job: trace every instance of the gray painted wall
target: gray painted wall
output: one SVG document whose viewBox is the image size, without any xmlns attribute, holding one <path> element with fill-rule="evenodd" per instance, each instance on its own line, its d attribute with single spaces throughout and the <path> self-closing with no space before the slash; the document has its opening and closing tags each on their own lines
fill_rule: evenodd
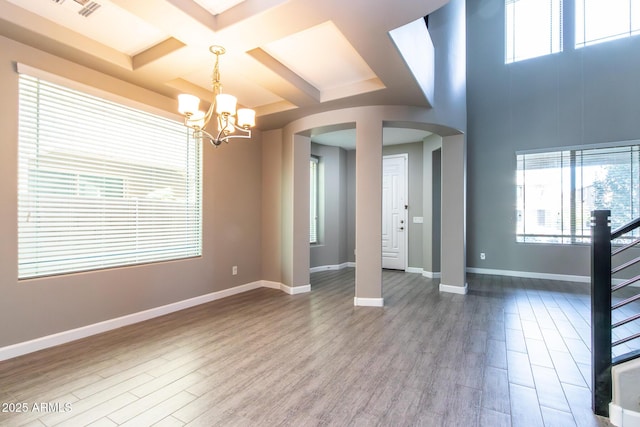
<svg viewBox="0 0 640 427">
<path fill-rule="evenodd" d="M 432 123 L 444 124 L 464 132 L 467 128 L 467 105 L 466 98 L 467 94 L 466 81 L 466 7 L 465 0 L 451 0 L 446 5 L 429 15 L 428 30 L 435 48 L 435 73 L 433 110 L 430 111 L 430 118 Z"/>
<path fill-rule="evenodd" d="M 640 96 L 640 54 L 640 37 L 636 36 L 574 50 L 573 2 L 565 2 L 564 37 L 564 52 L 504 65 L 504 1 L 500 0 L 468 1 L 467 13 L 468 199 L 468 220 L 467 261 L 469 267 L 585 276 L 589 275 L 589 246 L 573 246 L 515 243 L 515 151 L 639 139 L 638 100 Z M 486 261 L 479 260 L 480 251 L 486 253 Z"/>
</svg>

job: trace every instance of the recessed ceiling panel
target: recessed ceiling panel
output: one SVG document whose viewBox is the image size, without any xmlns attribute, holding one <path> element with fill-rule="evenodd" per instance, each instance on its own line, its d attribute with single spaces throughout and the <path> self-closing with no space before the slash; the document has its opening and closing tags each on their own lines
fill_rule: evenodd
<svg viewBox="0 0 640 427">
<path fill-rule="evenodd" d="M 15 5 L 56 23 L 107 46 L 111 47 L 125 54 L 132 56 L 168 38 L 168 34 L 164 33 L 143 20 L 107 0 L 7 0 Z"/>
<path fill-rule="evenodd" d="M 245 1 L 246 0 L 193 0 L 207 10 L 213 15 L 217 15 Z"/>
<path fill-rule="evenodd" d="M 224 60 L 227 58 L 221 57 L 220 62 L 220 67 L 221 81 L 224 93 L 230 93 L 238 98 L 238 103 L 249 108 L 256 108 L 260 106 L 271 104 L 282 101 L 282 99 L 265 88 L 255 83 L 251 80 L 225 66 Z M 202 67 L 195 71 L 183 76 L 184 79 L 209 91 L 212 91 L 212 73 L 214 62 L 213 60 L 206 64 L 203 63 Z"/>
<path fill-rule="evenodd" d="M 329 21 L 262 46 L 263 50 L 321 91 L 345 86 L 376 78 L 375 74 L 346 38 L 332 22 Z"/>
</svg>

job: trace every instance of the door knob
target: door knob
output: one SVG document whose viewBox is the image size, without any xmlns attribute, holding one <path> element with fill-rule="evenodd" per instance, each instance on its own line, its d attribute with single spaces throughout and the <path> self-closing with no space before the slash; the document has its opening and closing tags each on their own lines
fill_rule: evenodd
<svg viewBox="0 0 640 427">
<path fill-rule="evenodd" d="M 401 231 L 405 230 L 404 229 L 404 227 L 402 226 L 398 229 Z"/>
</svg>

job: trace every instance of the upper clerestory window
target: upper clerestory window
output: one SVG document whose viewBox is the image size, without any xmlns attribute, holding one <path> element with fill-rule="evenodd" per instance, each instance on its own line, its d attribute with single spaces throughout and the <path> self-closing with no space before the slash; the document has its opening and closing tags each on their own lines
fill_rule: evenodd
<svg viewBox="0 0 640 427">
<path fill-rule="evenodd" d="M 640 0 L 575 0 L 576 43 L 575 47 L 580 48 L 599 43 L 640 34 Z"/>
<path fill-rule="evenodd" d="M 511 63 L 527 59 L 546 55 L 562 51 L 562 0 L 505 0 L 505 63 Z"/>
</svg>

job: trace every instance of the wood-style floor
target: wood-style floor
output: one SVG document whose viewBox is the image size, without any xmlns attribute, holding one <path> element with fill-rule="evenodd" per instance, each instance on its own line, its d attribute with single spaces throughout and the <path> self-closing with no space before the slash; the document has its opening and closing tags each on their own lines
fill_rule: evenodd
<svg viewBox="0 0 640 427">
<path fill-rule="evenodd" d="M 0 403 L 27 404 L 27 413 L 0 413 L 1 426 L 184 426 L 375 426 L 607 426 L 608 421 L 591 413 L 589 305 L 588 286 L 583 284 L 491 276 L 470 275 L 468 296 L 440 293 L 436 282 L 412 273 L 383 272 L 385 308 L 353 307 L 354 270 L 313 273 L 311 293 L 292 296 L 270 289 L 259 289 L 89 338 L 0 363 Z"/>
</svg>

